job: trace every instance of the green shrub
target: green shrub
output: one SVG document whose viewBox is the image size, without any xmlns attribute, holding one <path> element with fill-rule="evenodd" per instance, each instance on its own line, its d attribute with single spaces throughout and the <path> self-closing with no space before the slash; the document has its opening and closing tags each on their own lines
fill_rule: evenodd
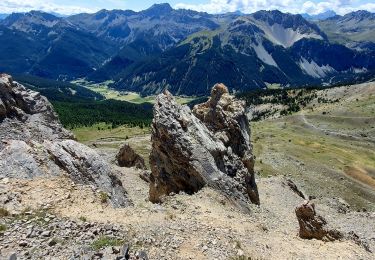
<svg viewBox="0 0 375 260">
<path fill-rule="evenodd" d="M 100 199 L 101 203 L 107 203 L 109 199 L 109 197 L 107 193 L 101 191 L 99 194 Z"/>
<path fill-rule="evenodd" d="M 91 247 L 95 250 L 99 250 L 106 247 L 111 246 L 121 246 L 124 242 L 124 240 L 119 239 L 111 237 L 103 236 L 101 236 L 91 244 Z"/>
</svg>

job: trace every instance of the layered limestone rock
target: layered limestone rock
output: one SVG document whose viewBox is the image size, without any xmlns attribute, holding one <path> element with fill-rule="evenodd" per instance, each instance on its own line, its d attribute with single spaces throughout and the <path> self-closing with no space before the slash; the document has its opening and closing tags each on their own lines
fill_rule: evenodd
<svg viewBox="0 0 375 260">
<path fill-rule="evenodd" d="M 51 105 L 46 98 L 36 92 L 28 90 L 18 83 L 13 81 L 9 75 L 1 74 L 0 79 L 0 173 L 0 178 L 23 178 L 48 177 L 62 175 L 67 176 L 77 183 L 91 185 L 108 194 L 111 204 L 117 207 L 130 205 L 126 192 L 121 182 L 114 174 L 109 164 L 102 159 L 94 150 L 71 139 L 74 135 L 62 127 Z"/>
<path fill-rule="evenodd" d="M 344 236 L 340 232 L 334 229 L 330 229 L 327 224 L 327 221 L 321 216 L 316 213 L 315 206 L 311 201 L 306 201 L 296 208 L 295 211 L 299 224 L 300 229 L 299 230 L 299 237 L 306 239 L 317 239 L 327 241 L 333 241 L 341 238 Z"/>
<path fill-rule="evenodd" d="M 129 144 L 124 144 L 121 148 L 116 156 L 117 162 L 120 167 L 135 167 L 138 169 L 146 169 L 146 167 L 144 159 L 134 151 L 135 150 L 128 145 Z"/>
<path fill-rule="evenodd" d="M 178 105 L 170 93 L 166 92 L 158 96 L 154 108 L 154 117 L 152 125 L 152 150 L 150 156 L 150 164 L 152 172 L 150 180 L 150 200 L 157 203 L 162 196 L 182 191 L 191 194 L 199 190 L 206 185 L 222 191 L 228 198 L 241 207 L 247 209 L 249 201 L 259 205 L 259 198 L 254 176 L 254 159 L 252 153 L 252 147 L 250 143 L 250 130 L 245 109 L 245 103 L 236 99 L 228 93 L 228 89 L 222 84 L 217 84 L 213 87 L 210 99 L 205 103 L 195 106 L 192 112 L 187 106 Z"/>
</svg>

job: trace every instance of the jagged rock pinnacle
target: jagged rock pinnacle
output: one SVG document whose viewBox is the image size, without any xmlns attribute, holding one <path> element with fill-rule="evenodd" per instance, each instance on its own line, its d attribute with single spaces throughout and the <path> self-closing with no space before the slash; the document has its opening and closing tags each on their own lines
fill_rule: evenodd
<svg viewBox="0 0 375 260">
<path fill-rule="evenodd" d="M 250 130 L 248 120 L 245 113 L 245 104 L 230 95 L 226 86 L 222 84 L 216 84 L 212 89 L 210 99 L 205 103 L 195 106 L 192 112 L 187 106 L 180 106 L 169 92 L 158 95 L 154 109 L 154 118 L 152 126 L 152 151 L 150 157 L 150 163 L 152 171 L 150 190 L 150 200 L 154 202 L 160 201 L 162 196 L 183 191 L 190 194 L 196 192 L 206 185 L 210 186 L 223 192 L 236 204 L 245 209 L 248 202 L 259 204 L 259 198 L 254 176 L 252 149 L 250 142 Z"/>
</svg>

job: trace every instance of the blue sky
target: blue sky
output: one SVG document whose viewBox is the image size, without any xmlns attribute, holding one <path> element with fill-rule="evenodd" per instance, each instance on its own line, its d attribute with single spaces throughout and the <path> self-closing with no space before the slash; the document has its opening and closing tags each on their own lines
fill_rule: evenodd
<svg viewBox="0 0 375 260">
<path fill-rule="evenodd" d="M 285 12 L 298 13 L 302 13 L 306 12 L 312 14 L 319 13 L 331 9 L 340 14 L 344 14 L 353 11 L 362 9 L 375 12 L 375 0 L 160 0 L 69 0 L 0 0 L 0 13 L 23 12 L 31 10 L 40 10 L 50 12 L 56 12 L 64 14 L 70 14 L 82 12 L 95 12 L 101 9 L 131 9 L 137 11 L 145 9 L 156 3 L 169 2 L 173 8 L 183 8 L 190 9 L 212 13 L 219 13 L 239 10 L 245 13 L 249 13 L 264 9 L 266 10 L 277 9 Z"/>
</svg>

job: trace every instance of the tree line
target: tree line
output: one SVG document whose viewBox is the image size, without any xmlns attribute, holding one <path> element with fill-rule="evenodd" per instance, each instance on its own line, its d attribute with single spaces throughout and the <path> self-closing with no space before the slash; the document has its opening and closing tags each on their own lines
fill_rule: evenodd
<svg viewBox="0 0 375 260">
<path fill-rule="evenodd" d="M 104 100 L 102 101 L 69 102 L 64 102 L 58 101 L 52 102 L 55 109 L 59 116 L 60 120 L 65 127 L 70 128 L 74 128 L 94 125 L 98 123 L 105 123 L 113 128 L 123 125 L 127 125 L 131 127 L 141 127 L 141 128 L 150 126 L 152 119 L 152 106 L 149 104 L 133 104 L 128 102 L 113 100 Z"/>
</svg>

